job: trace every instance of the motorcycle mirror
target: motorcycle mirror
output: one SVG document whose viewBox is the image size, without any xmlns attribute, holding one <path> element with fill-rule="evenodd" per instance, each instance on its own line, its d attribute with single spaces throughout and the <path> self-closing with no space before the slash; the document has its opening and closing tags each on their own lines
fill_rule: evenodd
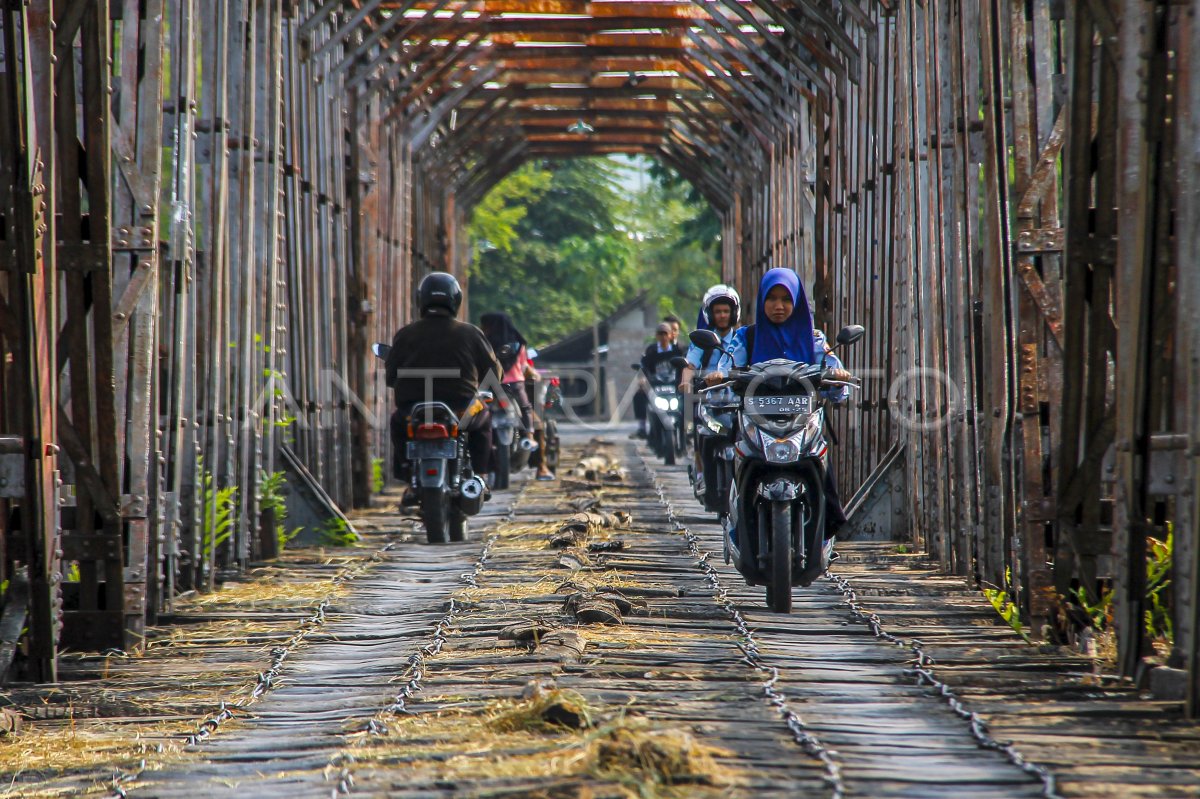
<svg viewBox="0 0 1200 799">
<path fill-rule="evenodd" d="M 839 345 L 848 345 L 853 343 L 861 338 L 865 335 L 865 329 L 862 325 L 852 324 L 842 328 L 837 335 L 836 340 Z"/>
<path fill-rule="evenodd" d="M 641 364 L 639 363 L 632 363 L 631 367 L 633 371 L 639 371 L 641 368 Z"/>
<path fill-rule="evenodd" d="M 391 349 L 391 345 L 377 342 L 372 345 L 372 352 L 379 358 L 386 359 L 390 353 Z"/>
<path fill-rule="evenodd" d="M 720 339 L 712 330 L 694 330 L 689 335 L 690 342 L 702 350 L 707 351 L 717 349 L 720 345 Z"/>
<path fill-rule="evenodd" d="M 670 364 L 677 369 L 681 369 L 687 367 L 688 363 L 686 359 L 680 356 L 675 356 L 670 360 Z"/>
</svg>

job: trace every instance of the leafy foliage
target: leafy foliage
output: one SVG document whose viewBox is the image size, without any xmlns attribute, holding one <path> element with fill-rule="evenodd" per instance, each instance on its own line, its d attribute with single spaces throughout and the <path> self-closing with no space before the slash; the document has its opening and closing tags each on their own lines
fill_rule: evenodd
<svg viewBox="0 0 1200 799">
<path fill-rule="evenodd" d="M 212 471 L 204 470 L 202 458 L 198 464 L 197 472 L 202 475 L 201 536 L 201 552 L 204 562 L 208 561 L 214 551 L 230 539 L 233 530 L 235 505 L 238 486 L 222 488 L 216 487 Z"/>
<path fill-rule="evenodd" d="M 607 157 L 527 163 L 498 184 L 473 210 L 469 228 L 473 257 L 470 307 L 474 321 L 485 311 L 506 310 L 535 347 L 545 345 L 606 315 L 646 287 L 664 312 L 675 310 L 686 319 L 705 289 L 719 278 L 716 248 L 693 237 L 709 233 L 689 233 L 688 224 L 712 210 L 689 193 L 689 185 L 665 171 L 652 172 L 649 162 Z M 655 178 L 636 190 L 630 190 L 630 165 Z M 685 298 L 685 307 L 675 309 L 676 298 Z"/>
<path fill-rule="evenodd" d="M 677 173 L 659 162 L 655 161 L 649 167 L 649 173 L 666 190 L 677 196 L 682 195 L 682 200 L 690 207 L 700 211 L 690 215 L 679 223 L 681 238 L 693 243 L 708 254 L 715 256 L 719 253 L 721 238 L 721 223 L 715 212 L 697 189 Z"/>
<path fill-rule="evenodd" d="M 1162 641 L 1169 646 L 1174 643 L 1174 631 L 1169 604 L 1171 577 L 1173 562 L 1173 525 L 1169 525 L 1166 540 L 1160 540 L 1152 536 L 1147 536 L 1147 584 L 1146 597 L 1151 607 L 1144 612 L 1145 631 L 1151 639 Z"/>
<path fill-rule="evenodd" d="M 1168 522 L 1166 539 L 1148 536 L 1146 540 L 1146 598 L 1149 608 L 1145 610 L 1143 619 L 1145 632 L 1148 637 L 1169 649 L 1175 640 L 1170 603 L 1171 574 L 1173 566 L 1173 525 Z M 1087 591 L 1078 587 L 1071 592 L 1079 605 L 1090 618 L 1092 627 L 1100 632 L 1111 628 L 1115 593 L 1111 588 L 1103 591 L 1096 602 L 1092 602 Z"/>
<path fill-rule="evenodd" d="M 285 473 L 281 470 L 270 474 L 263 472 L 259 482 L 259 506 L 262 511 L 273 510 L 275 523 L 275 532 L 278 549 L 282 550 L 301 531 L 301 527 L 293 528 L 289 533 L 284 524 L 287 517 L 287 510 L 283 490 L 286 483 Z"/>
<path fill-rule="evenodd" d="M 497 249 L 510 254 L 518 235 L 517 228 L 528 212 L 527 203 L 536 202 L 550 185 L 551 173 L 532 163 L 527 163 L 511 174 L 484 197 L 474 210 L 470 227 L 473 244 L 478 251 Z"/>
<path fill-rule="evenodd" d="M 983 593 L 1003 620 L 1027 642 L 1032 643 L 1031 638 L 1025 630 L 1021 619 L 1019 606 L 1011 600 L 1010 593 L 1012 582 L 1011 567 L 1005 571 L 1005 588 L 984 588 Z"/>
<path fill-rule="evenodd" d="M 372 476 L 372 493 L 377 494 L 381 493 L 384 489 L 385 485 L 384 462 L 383 458 L 376 457 L 371 460 Z"/>
<path fill-rule="evenodd" d="M 318 531 L 319 541 L 323 546 L 336 547 L 345 547 L 355 545 L 358 541 L 358 537 L 354 530 L 350 528 L 346 521 L 340 517 L 335 516 L 327 519 Z"/>
<path fill-rule="evenodd" d="M 1097 630 L 1107 629 L 1112 619 L 1112 608 L 1115 592 L 1110 588 L 1103 590 L 1095 603 L 1092 602 L 1087 591 L 1082 587 L 1076 587 L 1072 592 L 1078 603 L 1091 620 L 1091 626 Z"/>
</svg>

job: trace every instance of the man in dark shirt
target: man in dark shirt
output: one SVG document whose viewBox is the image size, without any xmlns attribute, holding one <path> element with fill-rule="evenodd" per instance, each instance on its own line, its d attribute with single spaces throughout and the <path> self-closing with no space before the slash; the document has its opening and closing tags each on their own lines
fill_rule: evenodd
<svg viewBox="0 0 1200 799">
<path fill-rule="evenodd" d="M 644 386 L 634 396 L 634 409 L 638 427 L 631 437 L 646 438 L 648 433 L 647 426 L 650 400 L 645 388 L 645 380 L 654 383 L 665 383 L 673 378 L 678 383 L 679 371 L 668 364 L 671 359 L 685 354 L 683 350 L 671 341 L 672 331 L 669 323 L 665 321 L 658 325 L 655 334 L 655 342 L 647 347 L 641 360 L 642 374 L 637 378 Z"/>
<path fill-rule="evenodd" d="M 672 337 L 674 333 L 669 322 L 665 321 L 658 325 L 655 336 L 655 343 L 648 346 L 645 351 L 641 360 L 643 371 L 649 381 L 655 384 L 666 383 L 671 380 L 678 382 L 678 369 L 669 363 L 674 357 L 683 357 L 686 353 L 675 341 Z"/>
<path fill-rule="evenodd" d="M 481 384 L 485 379 L 499 386 L 500 367 L 491 347 L 481 329 L 455 319 L 461 305 L 462 291 L 454 277 L 446 273 L 434 272 L 425 277 L 418 288 L 417 297 L 421 318 L 396 332 L 385 366 L 387 383 L 394 390 L 397 409 L 391 420 L 395 476 L 400 479 L 409 479 L 405 446 L 407 437 L 406 418 L 415 404 L 432 401 L 445 403 L 461 420 L 470 407 Z M 486 410 L 464 422 L 473 470 L 477 474 L 486 474 L 491 468 L 491 419 Z"/>
</svg>

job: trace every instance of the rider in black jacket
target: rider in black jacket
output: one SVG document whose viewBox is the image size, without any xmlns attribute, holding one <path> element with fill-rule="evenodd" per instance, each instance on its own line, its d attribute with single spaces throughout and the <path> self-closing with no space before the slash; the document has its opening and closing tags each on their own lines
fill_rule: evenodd
<svg viewBox="0 0 1200 799">
<path fill-rule="evenodd" d="M 489 343 L 480 328 L 455 319 L 462 302 L 462 292 L 454 276 L 435 271 L 426 276 L 418 286 L 417 296 L 421 318 L 407 325 L 396 333 L 386 363 L 386 384 L 394 390 L 397 409 L 391 417 L 394 474 L 399 479 L 408 480 L 408 463 L 405 453 L 408 414 L 416 403 L 432 401 L 445 403 L 461 420 L 469 408 L 481 383 L 489 372 L 498 385 L 500 367 Z M 491 470 L 491 418 L 486 410 L 471 417 L 465 424 L 472 467 L 476 474 L 483 475 Z"/>
</svg>

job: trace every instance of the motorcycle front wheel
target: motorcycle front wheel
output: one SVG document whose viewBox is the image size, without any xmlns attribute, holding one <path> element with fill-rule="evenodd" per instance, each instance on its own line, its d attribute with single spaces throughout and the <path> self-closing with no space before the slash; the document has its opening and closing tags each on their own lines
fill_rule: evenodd
<svg viewBox="0 0 1200 799">
<path fill-rule="evenodd" d="M 790 501 L 772 501 L 770 517 L 771 531 L 771 549 L 770 576 L 768 587 L 768 603 L 771 610 L 777 613 L 790 613 L 792 606 L 792 517 Z"/>
<path fill-rule="evenodd" d="M 706 462 L 712 474 L 706 474 L 705 489 L 705 503 L 707 511 L 723 514 L 727 512 L 725 462 L 713 454 Z M 716 449 L 715 445 L 709 445 L 708 450 Z"/>
<path fill-rule="evenodd" d="M 660 426 L 660 448 L 665 466 L 675 465 L 676 461 L 676 452 L 674 440 L 675 435 L 673 430 L 669 430 L 664 426 Z"/>
<path fill-rule="evenodd" d="M 422 521 L 426 529 L 427 541 L 432 544 L 443 543 L 447 542 L 447 536 L 450 510 L 449 505 L 449 499 L 442 488 L 423 488 L 420 492 L 420 510 Z"/>
</svg>

